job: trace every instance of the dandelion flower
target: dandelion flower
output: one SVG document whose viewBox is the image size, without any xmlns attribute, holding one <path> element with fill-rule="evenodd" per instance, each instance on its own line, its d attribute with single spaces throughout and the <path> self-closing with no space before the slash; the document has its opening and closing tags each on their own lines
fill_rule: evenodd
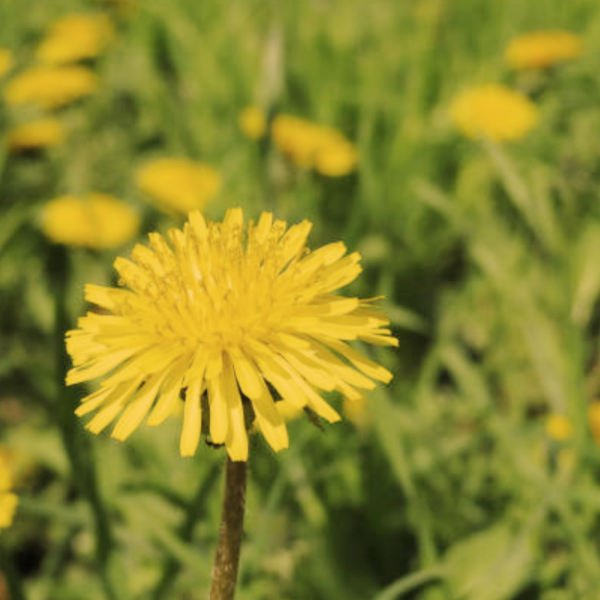
<svg viewBox="0 0 600 600">
<path fill-rule="evenodd" d="M 4 91 L 5 100 L 10 105 L 18 105 L 29 104 L 45 109 L 54 109 L 65 105 L 95 92 L 98 86 L 98 79 L 92 71 L 82 66 L 73 65 L 57 67 L 49 66 L 39 66 L 31 68 L 21 73 L 8 82 Z"/>
<path fill-rule="evenodd" d="M 310 122 L 300 118 L 285 114 L 281 114 L 274 118 L 272 125 L 272 138 L 276 146 L 293 161 L 300 166 L 308 168 L 312 167 L 315 150 L 317 145 L 318 133 L 318 128 Z"/>
<path fill-rule="evenodd" d="M 62 122 L 57 119 L 48 117 L 19 125 L 8 131 L 7 138 L 7 143 L 9 148 L 13 151 L 21 151 L 44 148 L 54 146 L 62 143 L 65 138 L 65 131 Z"/>
<path fill-rule="evenodd" d="M 354 145 L 346 141 L 339 141 L 325 146 L 318 150 L 315 157 L 315 170 L 323 175 L 331 177 L 337 177 L 346 175 L 355 170 L 358 160 L 358 153 Z"/>
<path fill-rule="evenodd" d="M 12 491 L 13 484 L 11 474 L 8 465 L 2 456 L 0 456 L 0 532 L 11 525 L 18 502 L 18 498 Z"/>
<path fill-rule="evenodd" d="M 305 247 L 311 224 L 306 221 L 288 228 L 265 211 L 256 223 L 244 224 L 242 209 L 230 209 L 221 223 L 207 222 L 198 210 L 191 213 L 183 229 L 170 229 L 167 240 L 157 233 L 150 234 L 149 246 L 136 245 L 130 261 L 119 257 L 114 263 L 124 289 L 86 285 L 86 300 L 100 307 L 101 313 L 90 312 L 77 323 L 79 328 L 67 333 L 67 348 L 74 365 L 67 375 L 68 386 L 102 378 L 99 389 L 84 398 L 76 413 L 82 417 L 99 409 L 86 428 L 97 434 L 118 418 L 111 435 L 118 440 L 126 440 L 148 415 L 147 425 L 156 426 L 165 420 L 182 397 L 185 403 L 180 442 L 181 456 L 193 456 L 203 430 L 214 444 L 224 444 L 232 461 L 246 461 L 248 454 L 247 424 L 255 419 L 263 436 L 275 451 L 288 447 L 287 428 L 275 405 L 278 397 L 309 409 L 331 423 L 341 418 L 323 398 L 320 393 L 337 391 L 347 398 L 361 399 L 361 389 L 374 389 L 376 380 L 388 383 L 392 374 L 351 347 L 348 342 L 356 340 L 379 345 L 397 346 L 388 328 L 388 319 L 367 300 L 336 295 L 335 291 L 353 281 L 361 271 L 359 253 L 346 254 L 344 243 L 333 243 L 311 252 Z"/>
<path fill-rule="evenodd" d="M 580 56 L 583 49 L 583 43 L 581 37 L 570 32 L 562 30 L 549 30 L 545 31 L 538 31 L 516 37 L 510 41 L 505 50 L 505 60 L 513 69 L 544 69 Z"/>
<path fill-rule="evenodd" d="M 9 72 L 13 65 L 14 61 L 12 53 L 8 50 L 0 47 L 0 78 L 2 78 L 5 74 Z"/>
<path fill-rule="evenodd" d="M 545 426 L 546 430 L 549 437 L 557 441 L 566 441 L 572 437 L 573 431 L 573 426 L 569 418 L 561 414 L 552 414 L 547 418 Z"/>
<path fill-rule="evenodd" d="M 306 120 L 286 114 L 281 114 L 274 119 L 272 127 L 272 137 L 275 144 L 282 152 L 298 165 L 305 168 L 314 168 L 323 175 L 330 176 L 338 176 L 345 175 L 355 169 L 358 159 L 358 155 L 353 144 L 347 140 L 343 134 L 335 129 L 318 125 Z"/>
<path fill-rule="evenodd" d="M 120 246 L 129 241 L 137 234 L 139 227 L 139 218 L 135 211 L 127 205 L 114 197 L 102 193 L 92 192 L 85 197 L 67 196 L 57 198 L 47 203 L 43 210 L 41 223 L 44 234 L 52 241 L 59 244 L 97 249 L 108 249 Z"/>
<path fill-rule="evenodd" d="M 36 56 L 39 61 L 47 64 L 56 65 L 94 58 L 100 55 L 114 36 L 114 28 L 109 18 L 101 13 L 70 14 L 53 22 L 46 37 L 42 41 L 36 50 Z"/>
<path fill-rule="evenodd" d="M 496 84 L 491 84 L 468 89 L 459 95 L 452 104 L 451 109 L 452 118 L 457 128 L 466 136 L 472 138 L 487 137 L 495 141 L 509 141 L 521 139 L 537 122 L 539 117 L 537 107 L 525 96 L 505 86 Z"/>
<path fill-rule="evenodd" d="M 243 133 L 249 138 L 255 140 L 261 139 L 265 134 L 267 127 L 267 120 L 263 110 L 256 106 L 249 106 L 241 111 L 239 117 L 239 126 Z"/>
<path fill-rule="evenodd" d="M 162 158 L 147 163 L 137 170 L 136 177 L 136 182 L 141 191 L 155 199 L 162 208 L 170 212 L 185 214 L 196 209 L 202 210 L 210 200 L 216 196 L 221 186 L 221 178 L 218 172 L 210 166 L 185 158 Z"/>
</svg>

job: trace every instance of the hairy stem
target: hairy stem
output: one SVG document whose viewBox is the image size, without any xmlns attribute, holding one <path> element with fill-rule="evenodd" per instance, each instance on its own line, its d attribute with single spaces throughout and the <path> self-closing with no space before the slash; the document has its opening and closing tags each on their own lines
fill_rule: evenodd
<svg viewBox="0 0 600 600">
<path fill-rule="evenodd" d="M 235 593 L 243 528 L 246 486 L 247 474 L 247 462 L 234 462 L 228 456 L 226 466 L 226 476 L 224 497 L 218 545 L 212 576 L 209 600 L 233 600 Z"/>
</svg>

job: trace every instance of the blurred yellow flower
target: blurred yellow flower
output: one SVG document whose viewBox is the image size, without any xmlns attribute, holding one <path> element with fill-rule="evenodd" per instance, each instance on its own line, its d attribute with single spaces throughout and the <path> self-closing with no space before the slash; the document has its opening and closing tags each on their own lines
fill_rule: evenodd
<svg viewBox="0 0 600 600">
<path fill-rule="evenodd" d="M 583 42 L 580 36 L 564 30 L 547 30 L 534 32 L 515 37 L 508 44 L 505 50 L 505 60 L 513 69 L 543 69 L 579 56 L 583 49 Z"/>
<path fill-rule="evenodd" d="M 285 114 L 281 114 L 274 118 L 272 125 L 272 135 L 273 141 L 280 151 L 285 154 L 298 165 L 308 168 L 312 167 L 315 150 L 317 146 L 318 134 L 318 127 L 310 122 L 300 118 Z"/>
<path fill-rule="evenodd" d="M 466 136 L 472 138 L 487 137 L 495 141 L 508 141 L 521 139 L 537 122 L 539 117 L 537 106 L 525 96 L 505 86 L 497 84 L 490 84 L 469 89 L 457 96 L 451 106 L 451 114 L 456 127 Z"/>
<path fill-rule="evenodd" d="M 600 445 L 600 401 L 596 400 L 589 406 L 588 411 L 588 420 L 595 442 Z"/>
<path fill-rule="evenodd" d="M 113 197 L 102 193 L 93 192 L 84 197 L 70 196 L 62 196 L 47 203 L 43 210 L 41 223 L 44 234 L 53 242 L 66 245 L 84 247 L 95 249 L 108 249 L 120 246 L 131 240 L 137 234 L 139 227 L 139 217 L 133 209 L 121 201 Z"/>
<path fill-rule="evenodd" d="M 10 149 L 14 151 L 28 150 L 48 147 L 57 145 L 63 142 L 65 138 L 65 131 L 62 122 L 54 118 L 48 117 L 22 124 L 14 127 L 7 134 L 7 144 Z"/>
<path fill-rule="evenodd" d="M 249 106 L 241 111 L 239 117 L 239 126 L 243 133 L 250 139 L 257 140 L 265 136 L 267 125 L 267 120 L 264 111 L 256 106 Z"/>
<path fill-rule="evenodd" d="M 334 177 L 342 176 L 354 171 L 358 162 L 358 153 L 354 145 L 344 140 L 334 142 L 324 146 L 317 151 L 315 158 L 315 170 L 325 176 Z"/>
<path fill-rule="evenodd" d="M 109 18 L 102 13 L 83 13 L 67 15 L 53 22 L 46 36 L 37 48 L 36 56 L 39 61 L 47 64 L 58 65 L 96 57 L 102 53 L 114 35 L 114 28 Z"/>
<path fill-rule="evenodd" d="M 18 502 L 18 498 L 12 491 L 13 483 L 9 467 L 4 458 L 0 455 L 0 531 L 10 526 L 13 520 Z"/>
<path fill-rule="evenodd" d="M 557 441 L 566 441 L 572 437 L 573 431 L 573 426 L 569 418 L 562 414 L 555 413 L 548 416 L 545 426 L 547 435 L 551 438 Z"/>
<path fill-rule="evenodd" d="M 0 48 L 0 78 L 2 78 L 12 67 L 14 63 L 13 55 L 9 50 L 4 48 Z"/>
<path fill-rule="evenodd" d="M 332 243 L 310 253 L 305 244 L 312 225 L 307 220 L 289 228 L 265 211 L 256 222 L 245 224 L 242 209 L 230 209 L 222 222 L 206 222 L 199 211 L 192 212 L 183 228 L 169 230 L 168 241 L 159 234 L 150 234 L 150 246 L 136 245 L 131 260 L 116 259 L 115 266 L 124 289 L 87 285 L 85 299 L 103 309 L 103 313 L 92 311 L 78 321 L 78 329 L 67 333 L 67 350 L 74 362 L 65 382 L 70 385 L 101 378 L 100 388 L 85 398 L 76 413 L 80 416 L 99 410 L 86 427 L 97 434 L 118 418 L 111 436 L 125 441 L 148 415 L 147 425 L 160 425 L 170 414 L 184 393 L 185 404 L 180 443 L 181 456 L 194 455 L 203 430 L 209 432 L 212 443 L 225 445 L 231 460 L 244 461 L 248 456 L 247 423 L 255 421 L 266 440 L 276 452 L 288 446 L 287 428 L 275 405 L 277 396 L 302 408 L 306 406 L 330 423 L 339 420 L 339 414 L 321 397 L 321 391 L 338 391 L 348 398 L 360 398 L 360 389 L 374 389 L 375 381 L 389 382 L 393 374 L 353 349 L 347 341 L 356 340 L 378 345 L 397 346 L 397 339 L 391 336 L 388 319 L 368 300 L 334 294 L 361 274 L 359 253 L 346 254 L 344 243 Z M 209 407 L 207 425 L 202 428 L 204 406 Z"/>
<path fill-rule="evenodd" d="M 354 145 L 346 139 L 342 133 L 332 128 L 321 126 L 300 118 L 285 114 L 280 114 L 274 120 L 272 126 L 272 137 L 276 146 L 293 161 L 298 165 L 305 168 L 314 168 L 323 175 L 334 177 L 345 175 L 354 170 L 358 161 L 358 154 Z"/>
<path fill-rule="evenodd" d="M 163 210 L 185 214 L 196 209 L 202 210 L 219 192 L 221 185 L 221 178 L 219 173 L 210 166 L 185 158 L 161 158 L 147 163 L 138 169 L 136 173 L 136 182 L 140 190 L 157 201 Z"/>
<path fill-rule="evenodd" d="M 98 86 L 98 79 L 92 71 L 84 67 L 75 65 L 58 67 L 42 66 L 34 67 L 22 72 L 8 82 L 4 91 L 5 100 L 10 105 L 17 105 L 30 104 L 45 109 L 52 109 L 60 107 L 95 92 Z"/>
</svg>

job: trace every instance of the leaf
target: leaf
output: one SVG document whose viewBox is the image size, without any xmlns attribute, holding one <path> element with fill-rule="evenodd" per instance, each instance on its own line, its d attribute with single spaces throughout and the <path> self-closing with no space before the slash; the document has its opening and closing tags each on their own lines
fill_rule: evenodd
<svg viewBox="0 0 600 600">
<path fill-rule="evenodd" d="M 449 550 L 444 561 L 448 582 L 453 592 L 452 597 L 461 600 L 507 600 L 515 595 L 523 586 L 530 576 L 533 559 L 533 544 L 529 536 L 521 535 L 515 536 L 507 523 L 502 523 L 460 541 Z"/>
</svg>

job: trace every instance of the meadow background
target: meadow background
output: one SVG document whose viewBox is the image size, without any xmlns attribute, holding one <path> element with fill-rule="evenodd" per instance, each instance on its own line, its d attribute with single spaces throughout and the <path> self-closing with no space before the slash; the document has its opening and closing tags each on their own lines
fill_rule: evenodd
<svg viewBox="0 0 600 600">
<path fill-rule="evenodd" d="M 221 172 L 222 188 L 204 212 L 218 221 L 229 206 L 242 206 L 248 219 L 267 209 L 289 222 L 313 220 L 312 247 L 340 239 L 363 256 L 364 273 L 350 291 L 364 297 L 381 295 L 401 347 L 372 354 L 395 374 L 392 383 L 370 393 L 366 405 L 322 432 L 303 418 L 290 422 L 291 448 L 276 455 L 258 439 L 251 451 L 248 507 L 238 595 L 239 600 L 509 600 L 594 600 L 600 593 L 600 428 L 590 409 L 600 395 L 600 9 L 596 0 L 369 0 L 228 0 L 133 0 L 128 3 L 0 0 L 0 45 L 15 53 L 14 74 L 32 63 L 34 49 L 52 21 L 71 12 L 104 11 L 114 21 L 117 36 L 92 66 L 101 80 L 98 92 L 57 112 L 69 131 L 65 142 L 43 152 L 14 153 L 0 146 L 0 450 L 12 467 L 19 504 L 12 527 L 1 533 L 1 599 L 8 598 L 7 580 L 29 600 L 204 599 L 209 584 L 220 513 L 223 453 L 202 445 L 193 459 L 179 458 L 177 417 L 159 428 L 141 428 L 124 444 L 88 433 L 73 412 L 84 390 L 65 388 L 64 334 L 84 312 L 83 283 L 114 283 L 113 258 L 127 255 L 134 242 L 108 252 L 76 249 L 51 243 L 41 231 L 39 215 L 50 198 L 96 190 L 122 198 L 142 215 L 141 235 L 183 223 L 149 205 L 134 183 L 136 168 L 159 156 L 185 156 L 205 162 Z M 359 148 L 358 168 L 348 176 L 331 178 L 292 165 L 268 140 L 249 140 L 240 129 L 237 115 L 248 105 L 260 105 L 272 115 L 287 113 L 338 129 Z M 462 138 L 449 117 L 452 98 L 466 87 L 500 81 L 530 96 L 540 109 L 539 124 L 523 139 L 505 145 Z M 560 27 L 583 36 L 583 56 L 548 71 L 516 74 L 503 61 L 504 46 L 515 34 Z M 0 136 L 24 115 L 0 102 Z M 572 432 L 547 426 L 556 415 L 569 420 Z"/>
</svg>

